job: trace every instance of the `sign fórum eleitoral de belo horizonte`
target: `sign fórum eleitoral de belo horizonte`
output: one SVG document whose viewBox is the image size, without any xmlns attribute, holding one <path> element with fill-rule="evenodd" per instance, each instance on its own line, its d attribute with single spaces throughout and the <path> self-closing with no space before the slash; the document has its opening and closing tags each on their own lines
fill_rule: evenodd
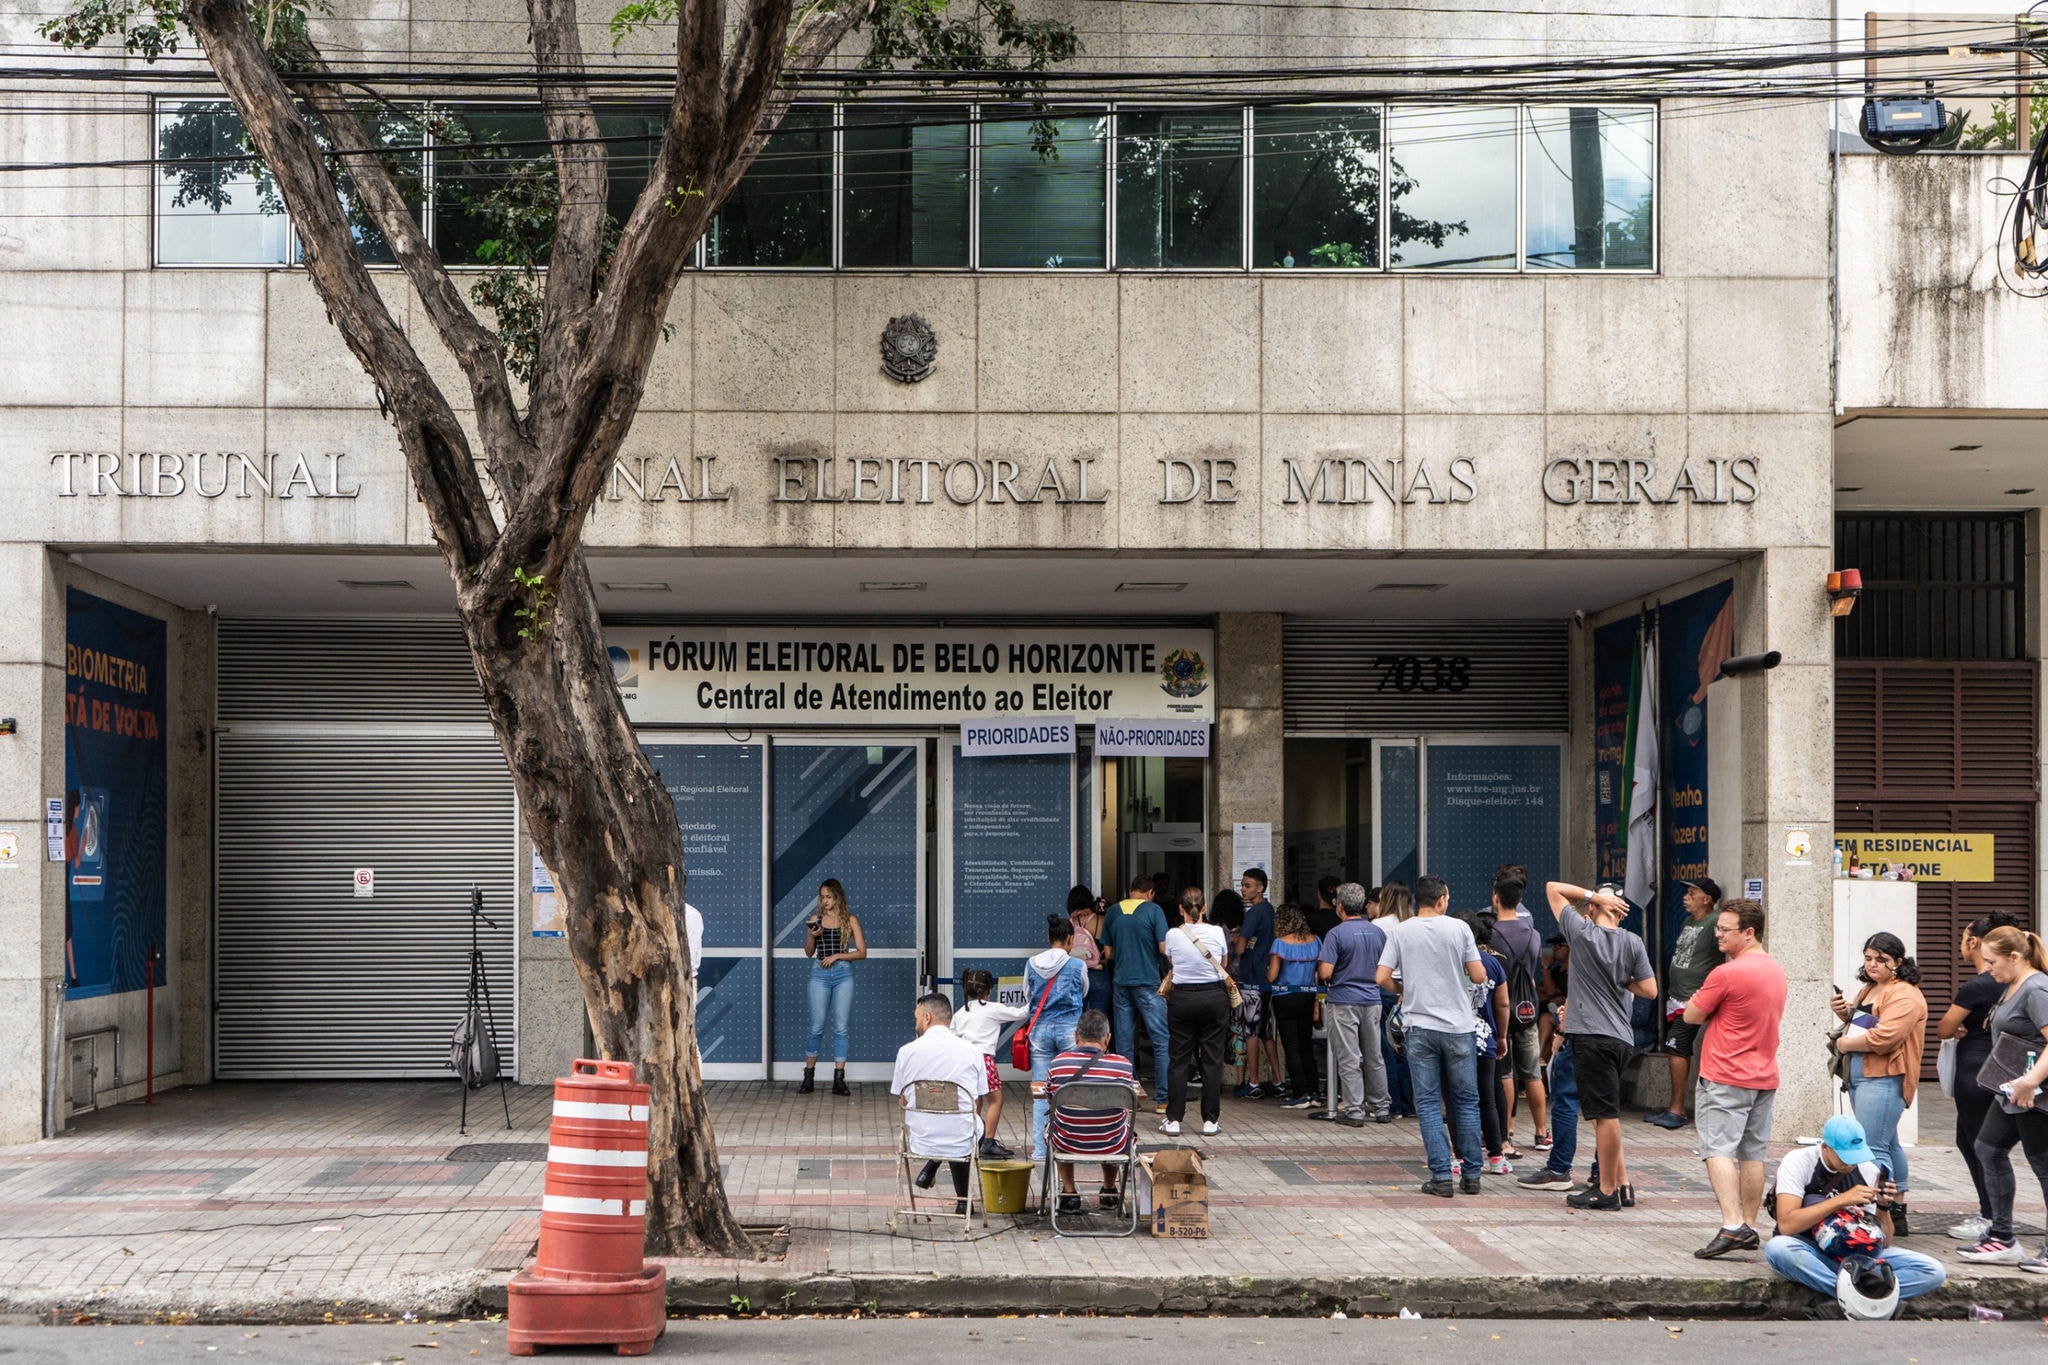
<svg viewBox="0 0 2048 1365">
<path fill-rule="evenodd" d="M 635 722 L 656 724 L 949 725 L 988 717 L 1058 715 L 1089 725 L 1104 719 L 1213 721 L 1213 632 L 1199 629 L 1133 627 L 1126 629 L 949 629 L 934 627 L 847 629 L 613 626 L 606 630 L 608 653 L 629 715 Z"/>
</svg>

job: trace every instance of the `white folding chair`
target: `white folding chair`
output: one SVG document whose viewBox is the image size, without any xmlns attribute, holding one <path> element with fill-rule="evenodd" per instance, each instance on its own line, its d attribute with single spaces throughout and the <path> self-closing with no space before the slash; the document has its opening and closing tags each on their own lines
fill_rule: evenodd
<svg viewBox="0 0 2048 1365">
<path fill-rule="evenodd" d="M 1136 1192 L 1134 1188 L 1138 1094 L 1132 1086 L 1108 1081 L 1079 1081 L 1061 1085 L 1053 1095 L 1054 1112 L 1047 1125 L 1046 1157 L 1042 1167 L 1043 1207 L 1048 1210 L 1051 1227 L 1056 1236 L 1099 1237 L 1127 1237 L 1136 1233 L 1138 1220 Z M 1057 1164 L 1062 1161 L 1099 1166 L 1122 1166 L 1123 1172 L 1120 1188 L 1122 1214 L 1108 1230 L 1061 1225 L 1058 1206 Z M 1056 1141 L 1058 1109 L 1090 1111 L 1122 1111 L 1126 1120 L 1126 1141 L 1116 1153 L 1076 1152 L 1060 1148 Z"/>
<path fill-rule="evenodd" d="M 919 1208 L 919 1200 L 946 1203 L 949 1213 L 940 1216 L 963 1216 L 963 1235 L 970 1235 L 976 1206 L 981 1200 L 978 1129 L 974 1097 L 954 1081 L 926 1080 L 912 1082 L 909 1091 L 910 1103 L 905 1112 L 960 1115 L 966 1119 L 970 1131 L 967 1156 L 938 1156 L 915 1151 L 907 1121 L 899 1135 L 899 1169 L 906 1205 L 895 1211 L 898 1216 L 919 1217 L 930 1222 L 934 1215 L 930 1207 Z M 944 1164 L 964 1160 L 969 1167 L 964 1209 L 957 1215 L 950 1212 L 952 1204 L 961 1197 L 953 1193 L 949 1178 L 942 1194 L 936 1181 L 932 1190 L 919 1190 L 914 1181 L 912 1164 L 920 1166 L 928 1160 Z M 989 1224 L 985 1207 L 981 1210 L 983 1225 Z"/>
</svg>

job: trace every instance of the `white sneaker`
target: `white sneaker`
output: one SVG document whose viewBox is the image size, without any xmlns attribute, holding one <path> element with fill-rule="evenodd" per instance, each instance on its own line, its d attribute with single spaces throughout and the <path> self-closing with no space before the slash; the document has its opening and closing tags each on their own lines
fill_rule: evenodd
<svg viewBox="0 0 2048 1365">
<path fill-rule="evenodd" d="M 1215 1121 L 1204 1121 L 1202 1128 L 1202 1133 L 1206 1136 L 1212 1136 L 1219 1135 L 1222 1131 L 1219 1123 Z"/>
<path fill-rule="evenodd" d="M 1991 1220 L 1980 1216 L 1973 1216 L 1948 1229 L 1947 1236 L 1966 1245 L 1974 1245 L 1982 1241 L 1990 1229 Z"/>
<path fill-rule="evenodd" d="M 1180 1122 L 1169 1119 L 1163 1119 L 1158 1126 L 1159 1131 L 1169 1136 L 1180 1136 L 1182 1131 Z"/>
<path fill-rule="evenodd" d="M 2024 1254 L 2016 1244 L 1997 1241 L 1987 1238 L 1975 1245 L 1956 1252 L 1959 1259 L 1977 1264 L 2017 1264 L 2024 1259 Z"/>
</svg>

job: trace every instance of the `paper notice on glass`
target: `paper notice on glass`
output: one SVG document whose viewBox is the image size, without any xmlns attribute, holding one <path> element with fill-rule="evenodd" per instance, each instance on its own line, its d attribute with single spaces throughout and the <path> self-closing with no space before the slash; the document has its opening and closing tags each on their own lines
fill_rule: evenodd
<svg viewBox="0 0 2048 1365">
<path fill-rule="evenodd" d="M 536 848 L 531 855 L 532 937 L 564 937 L 561 907 L 553 876 Z"/>
<path fill-rule="evenodd" d="M 1232 825 L 1231 857 L 1228 880 L 1233 883 L 1249 868 L 1255 867 L 1271 873 L 1273 829 L 1271 822 L 1239 822 Z"/>
</svg>

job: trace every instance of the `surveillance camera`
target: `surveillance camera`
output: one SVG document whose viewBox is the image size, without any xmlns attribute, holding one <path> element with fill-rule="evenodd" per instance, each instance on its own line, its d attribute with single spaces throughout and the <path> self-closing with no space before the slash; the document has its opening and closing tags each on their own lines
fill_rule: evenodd
<svg viewBox="0 0 2048 1365">
<path fill-rule="evenodd" d="M 1581 609 L 1572 612 L 1571 618 L 1574 626 L 1583 629 L 1586 622 L 1586 613 Z"/>
</svg>

